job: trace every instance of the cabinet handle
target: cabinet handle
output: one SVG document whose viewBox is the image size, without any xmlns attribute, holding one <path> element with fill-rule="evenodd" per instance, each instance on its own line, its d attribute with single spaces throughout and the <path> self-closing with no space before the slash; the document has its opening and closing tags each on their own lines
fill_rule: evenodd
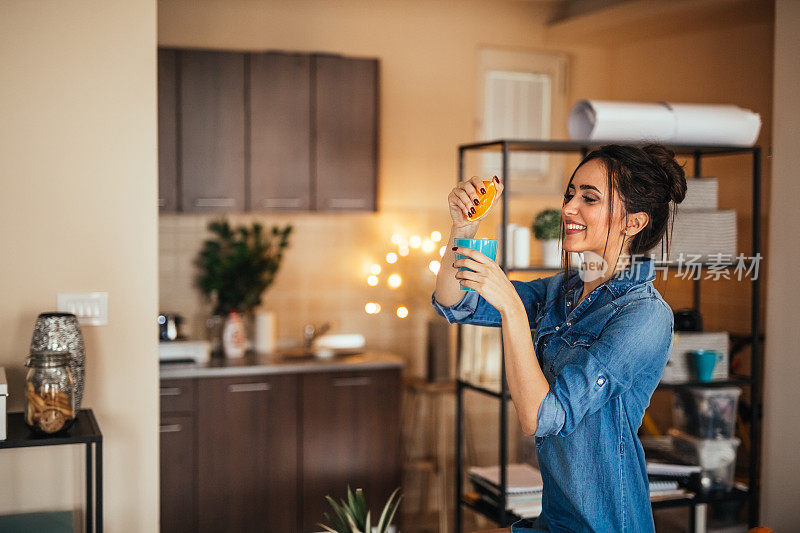
<svg viewBox="0 0 800 533">
<path fill-rule="evenodd" d="M 365 386 L 372 384 L 372 378 L 368 377 L 353 377 L 351 378 L 338 378 L 333 380 L 333 386 L 338 387 Z"/>
<path fill-rule="evenodd" d="M 182 426 L 179 424 L 172 424 L 168 425 L 162 425 L 159 429 L 160 433 L 173 433 L 182 431 Z"/>
<path fill-rule="evenodd" d="M 301 198 L 266 198 L 261 200 L 261 206 L 265 208 L 298 208 L 302 206 L 303 202 Z"/>
<path fill-rule="evenodd" d="M 178 396 L 182 394 L 183 392 L 181 388 L 177 387 L 173 387 L 171 388 L 161 388 L 160 391 L 160 396 Z"/>
<path fill-rule="evenodd" d="M 271 389 L 271 384 L 264 382 L 259 383 L 255 383 L 233 384 L 228 386 L 228 392 L 234 393 L 245 392 L 250 392 L 267 391 Z"/>
<path fill-rule="evenodd" d="M 356 209 L 366 207 L 367 203 L 366 199 L 360 198 L 335 198 L 327 200 L 327 205 L 329 208 L 340 209 Z"/>
<path fill-rule="evenodd" d="M 162 198 L 159 198 L 157 203 L 158 207 L 164 207 L 168 204 L 167 203 L 166 199 Z"/>
<path fill-rule="evenodd" d="M 197 198 L 194 202 L 194 207 L 205 207 L 209 208 L 220 207 L 235 207 L 235 200 L 232 198 Z"/>
</svg>

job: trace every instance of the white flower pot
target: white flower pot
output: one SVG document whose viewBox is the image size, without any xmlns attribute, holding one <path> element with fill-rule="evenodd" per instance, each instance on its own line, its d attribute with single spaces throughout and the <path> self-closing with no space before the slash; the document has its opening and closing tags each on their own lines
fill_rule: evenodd
<svg viewBox="0 0 800 533">
<path fill-rule="evenodd" d="M 542 260 L 543 266 L 556 268 L 561 266 L 561 243 L 560 239 L 541 240 L 542 254 Z"/>
</svg>

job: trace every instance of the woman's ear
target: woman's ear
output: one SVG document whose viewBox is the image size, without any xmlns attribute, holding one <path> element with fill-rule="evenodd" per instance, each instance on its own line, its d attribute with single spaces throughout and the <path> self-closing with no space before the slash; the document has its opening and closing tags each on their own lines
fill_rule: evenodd
<svg viewBox="0 0 800 533">
<path fill-rule="evenodd" d="M 631 237 L 643 230 L 649 222 L 649 217 L 647 213 L 643 212 L 639 212 L 634 214 L 629 214 L 627 217 L 627 226 L 625 229 L 626 236 Z"/>
</svg>

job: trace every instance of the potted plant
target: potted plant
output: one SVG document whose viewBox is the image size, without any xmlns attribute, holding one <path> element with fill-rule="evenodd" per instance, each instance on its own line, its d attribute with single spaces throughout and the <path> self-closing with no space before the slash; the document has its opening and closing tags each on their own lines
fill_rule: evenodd
<svg viewBox="0 0 800 533">
<path fill-rule="evenodd" d="M 561 264 L 561 248 L 560 244 L 562 225 L 561 211 L 553 208 L 544 210 L 537 214 L 533 222 L 532 227 L 535 238 L 541 242 L 542 249 L 543 265 L 547 267 L 559 267 Z"/>
<path fill-rule="evenodd" d="M 245 336 L 242 316 L 251 317 L 253 309 L 260 305 L 264 293 L 272 283 L 279 269 L 284 249 L 288 247 L 292 225 L 282 227 L 274 226 L 267 232 L 262 225 L 254 222 L 250 227 L 245 226 L 231 227 L 227 220 L 222 219 L 209 222 L 208 229 L 214 237 L 205 240 L 196 260 L 198 269 L 197 286 L 212 305 L 214 315 L 226 320 L 223 346 L 227 356 L 243 355 Z"/>
<path fill-rule="evenodd" d="M 354 494 L 348 485 L 347 494 L 347 500 L 341 500 L 339 504 L 331 496 L 325 496 L 336 514 L 323 513 L 328 525 L 318 524 L 327 531 L 333 533 L 389 533 L 394 530 L 394 526 L 390 526 L 402 498 L 398 488 L 393 491 L 382 510 L 377 526 L 372 527 L 370 512 L 362 489 L 358 488 Z"/>
</svg>

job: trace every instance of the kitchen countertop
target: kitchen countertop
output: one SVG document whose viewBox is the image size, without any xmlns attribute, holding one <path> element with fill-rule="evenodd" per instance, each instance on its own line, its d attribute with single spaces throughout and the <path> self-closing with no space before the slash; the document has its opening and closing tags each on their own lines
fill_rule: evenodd
<svg viewBox="0 0 800 533">
<path fill-rule="evenodd" d="M 160 364 L 160 379 L 217 377 L 227 377 L 252 375 L 299 373 L 360 370 L 370 370 L 401 367 L 405 364 L 399 356 L 380 352 L 365 352 L 360 354 L 338 355 L 328 359 L 323 359 L 312 356 L 303 356 L 291 355 L 280 353 L 262 355 L 256 354 L 247 354 L 241 359 L 213 358 L 205 364 L 189 363 L 172 363 L 168 362 Z"/>
</svg>

